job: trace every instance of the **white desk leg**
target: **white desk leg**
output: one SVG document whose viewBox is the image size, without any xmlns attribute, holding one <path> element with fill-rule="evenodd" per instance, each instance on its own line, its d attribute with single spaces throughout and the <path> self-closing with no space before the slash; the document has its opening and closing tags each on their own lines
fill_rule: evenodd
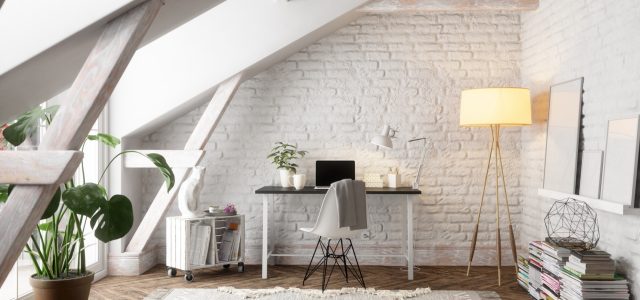
<svg viewBox="0 0 640 300">
<path fill-rule="evenodd" d="M 414 280 L 414 240 L 413 217 L 413 198 L 410 194 L 406 196 L 407 210 L 407 253 L 408 267 L 407 265 L 408 271 L 408 280 Z"/>
<path fill-rule="evenodd" d="M 268 204 L 269 196 L 264 194 L 262 206 L 263 210 L 263 216 L 262 239 L 263 237 L 262 244 L 262 278 L 265 279 L 267 278 L 268 256 Z"/>
</svg>

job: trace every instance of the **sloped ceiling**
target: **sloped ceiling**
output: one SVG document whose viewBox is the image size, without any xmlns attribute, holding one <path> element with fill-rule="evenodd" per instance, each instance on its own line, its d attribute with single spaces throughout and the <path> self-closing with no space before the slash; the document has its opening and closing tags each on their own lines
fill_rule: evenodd
<svg viewBox="0 0 640 300">
<path fill-rule="evenodd" d="M 0 116 L 0 124 L 8 121 L 30 108 L 51 98 L 66 90 L 71 84 L 106 23 L 130 8 L 143 2 L 142 0 L 55 0 L 8 0 L 0 10 L 0 49 Z M 208 10 L 223 2 L 223 0 L 165 0 L 165 4 L 142 42 L 143 46 Z M 18 32 L 15 28 L 22 28 Z"/>
</svg>

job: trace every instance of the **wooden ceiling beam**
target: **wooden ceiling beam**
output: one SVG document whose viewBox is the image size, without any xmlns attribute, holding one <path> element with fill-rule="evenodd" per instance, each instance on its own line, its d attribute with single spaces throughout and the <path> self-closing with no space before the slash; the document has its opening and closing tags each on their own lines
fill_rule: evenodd
<svg viewBox="0 0 640 300">
<path fill-rule="evenodd" d="M 412 12 L 427 12 L 450 11 L 525 11 L 538 9 L 539 0 L 378 0 L 370 3 L 362 7 L 359 11 L 370 13 Z"/>
<path fill-rule="evenodd" d="M 78 150 L 112 93 L 117 83 L 163 3 L 159 0 L 148 0 L 124 13 L 107 24 L 66 95 L 65 100 L 43 139 L 37 152 L 52 150 Z M 0 213 L 0 285 L 5 280 L 49 203 L 54 192 L 58 187 L 57 183 L 49 185 L 16 185 Z M 75 172 L 76 168 L 66 167 L 62 177 L 69 178 Z"/>
<path fill-rule="evenodd" d="M 0 166 L 2 166 L 2 172 L 0 172 L 0 182 L 8 184 L 40 185 L 53 184 L 59 184 L 70 178 L 64 177 L 66 169 L 71 168 L 75 170 L 83 159 L 83 153 L 79 151 L 0 151 Z"/>
</svg>

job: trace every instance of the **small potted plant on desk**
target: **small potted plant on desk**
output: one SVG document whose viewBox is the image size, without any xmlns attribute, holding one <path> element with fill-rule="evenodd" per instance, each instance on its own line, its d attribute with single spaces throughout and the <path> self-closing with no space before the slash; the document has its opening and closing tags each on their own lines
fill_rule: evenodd
<svg viewBox="0 0 640 300">
<path fill-rule="evenodd" d="M 292 175 L 296 173 L 297 164 L 292 161 L 296 159 L 302 158 L 309 152 L 302 150 L 297 150 L 297 146 L 281 142 L 277 142 L 275 147 L 271 149 L 271 153 L 266 158 L 270 158 L 279 171 L 281 186 L 286 188 L 292 186 L 291 179 Z"/>
<path fill-rule="evenodd" d="M 111 160 L 96 183 L 85 182 L 84 166 L 81 162 L 81 185 L 72 179 L 59 186 L 25 248 L 25 252 L 31 257 L 36 272 L 30 279 L 36 300 L 60 299 L 73 300 L 87 300 L 94 274 L 86 268 L 85 248 L 84 233 L 87 225 L 91 226 L 97 239 L 106 243 L 120 238 L 127 234 L 132 227 L 134 219 L 131 201 L 125 195 L 114 195 L 109 197 L 105 187 L 100 184 L 107 170 L 117 157 L 126 153 L 135 153 L 147 157 L 160 171 L 164 177 L 168 191 L 173 187 L 175 180 L 173 172 L 162 155 L 155 153 L 146 154 L 135 151 L 122 151 Z M 37 130 L 40 120 L 44 120 L 46 124 L 50 124 L 57 107 L 43 109 L 37 107 L 22 116 L 3 131 L 4 139 L 16 147 Z M 87 140 L 96 141 L 114 148 L 120 143 L 119 139 L 107 134 L 99 133 L 87 136 Z M 6 184 L 0 184 L 0 202 L 6 202 L 13 187 Z"/>
</svg>

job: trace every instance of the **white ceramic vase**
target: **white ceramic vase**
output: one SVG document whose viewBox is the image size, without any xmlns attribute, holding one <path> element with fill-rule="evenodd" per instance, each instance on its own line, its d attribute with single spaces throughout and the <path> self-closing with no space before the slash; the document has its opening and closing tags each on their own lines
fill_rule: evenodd
<svg viewBox="0 0 640 300">
<path fill-rule="evenodd" d="M 279 169 L 279 171 L 281 186 L 285 188 L 294 186 L 293 185 L 292 180 L 293 173 L 294 174 L 292 171 L 285 169 Z"/>
<path fill-rule="evenodd" d="M 193 167 L 190 175 L 181 186 L 178 195 L 178 203 L 179 209 L 183 217 L 191 218 L 199 216 L 197 209 L 200 193 L 203 187 L 204 176 L 205 168 L 200 166 Z"/>
</svg>

